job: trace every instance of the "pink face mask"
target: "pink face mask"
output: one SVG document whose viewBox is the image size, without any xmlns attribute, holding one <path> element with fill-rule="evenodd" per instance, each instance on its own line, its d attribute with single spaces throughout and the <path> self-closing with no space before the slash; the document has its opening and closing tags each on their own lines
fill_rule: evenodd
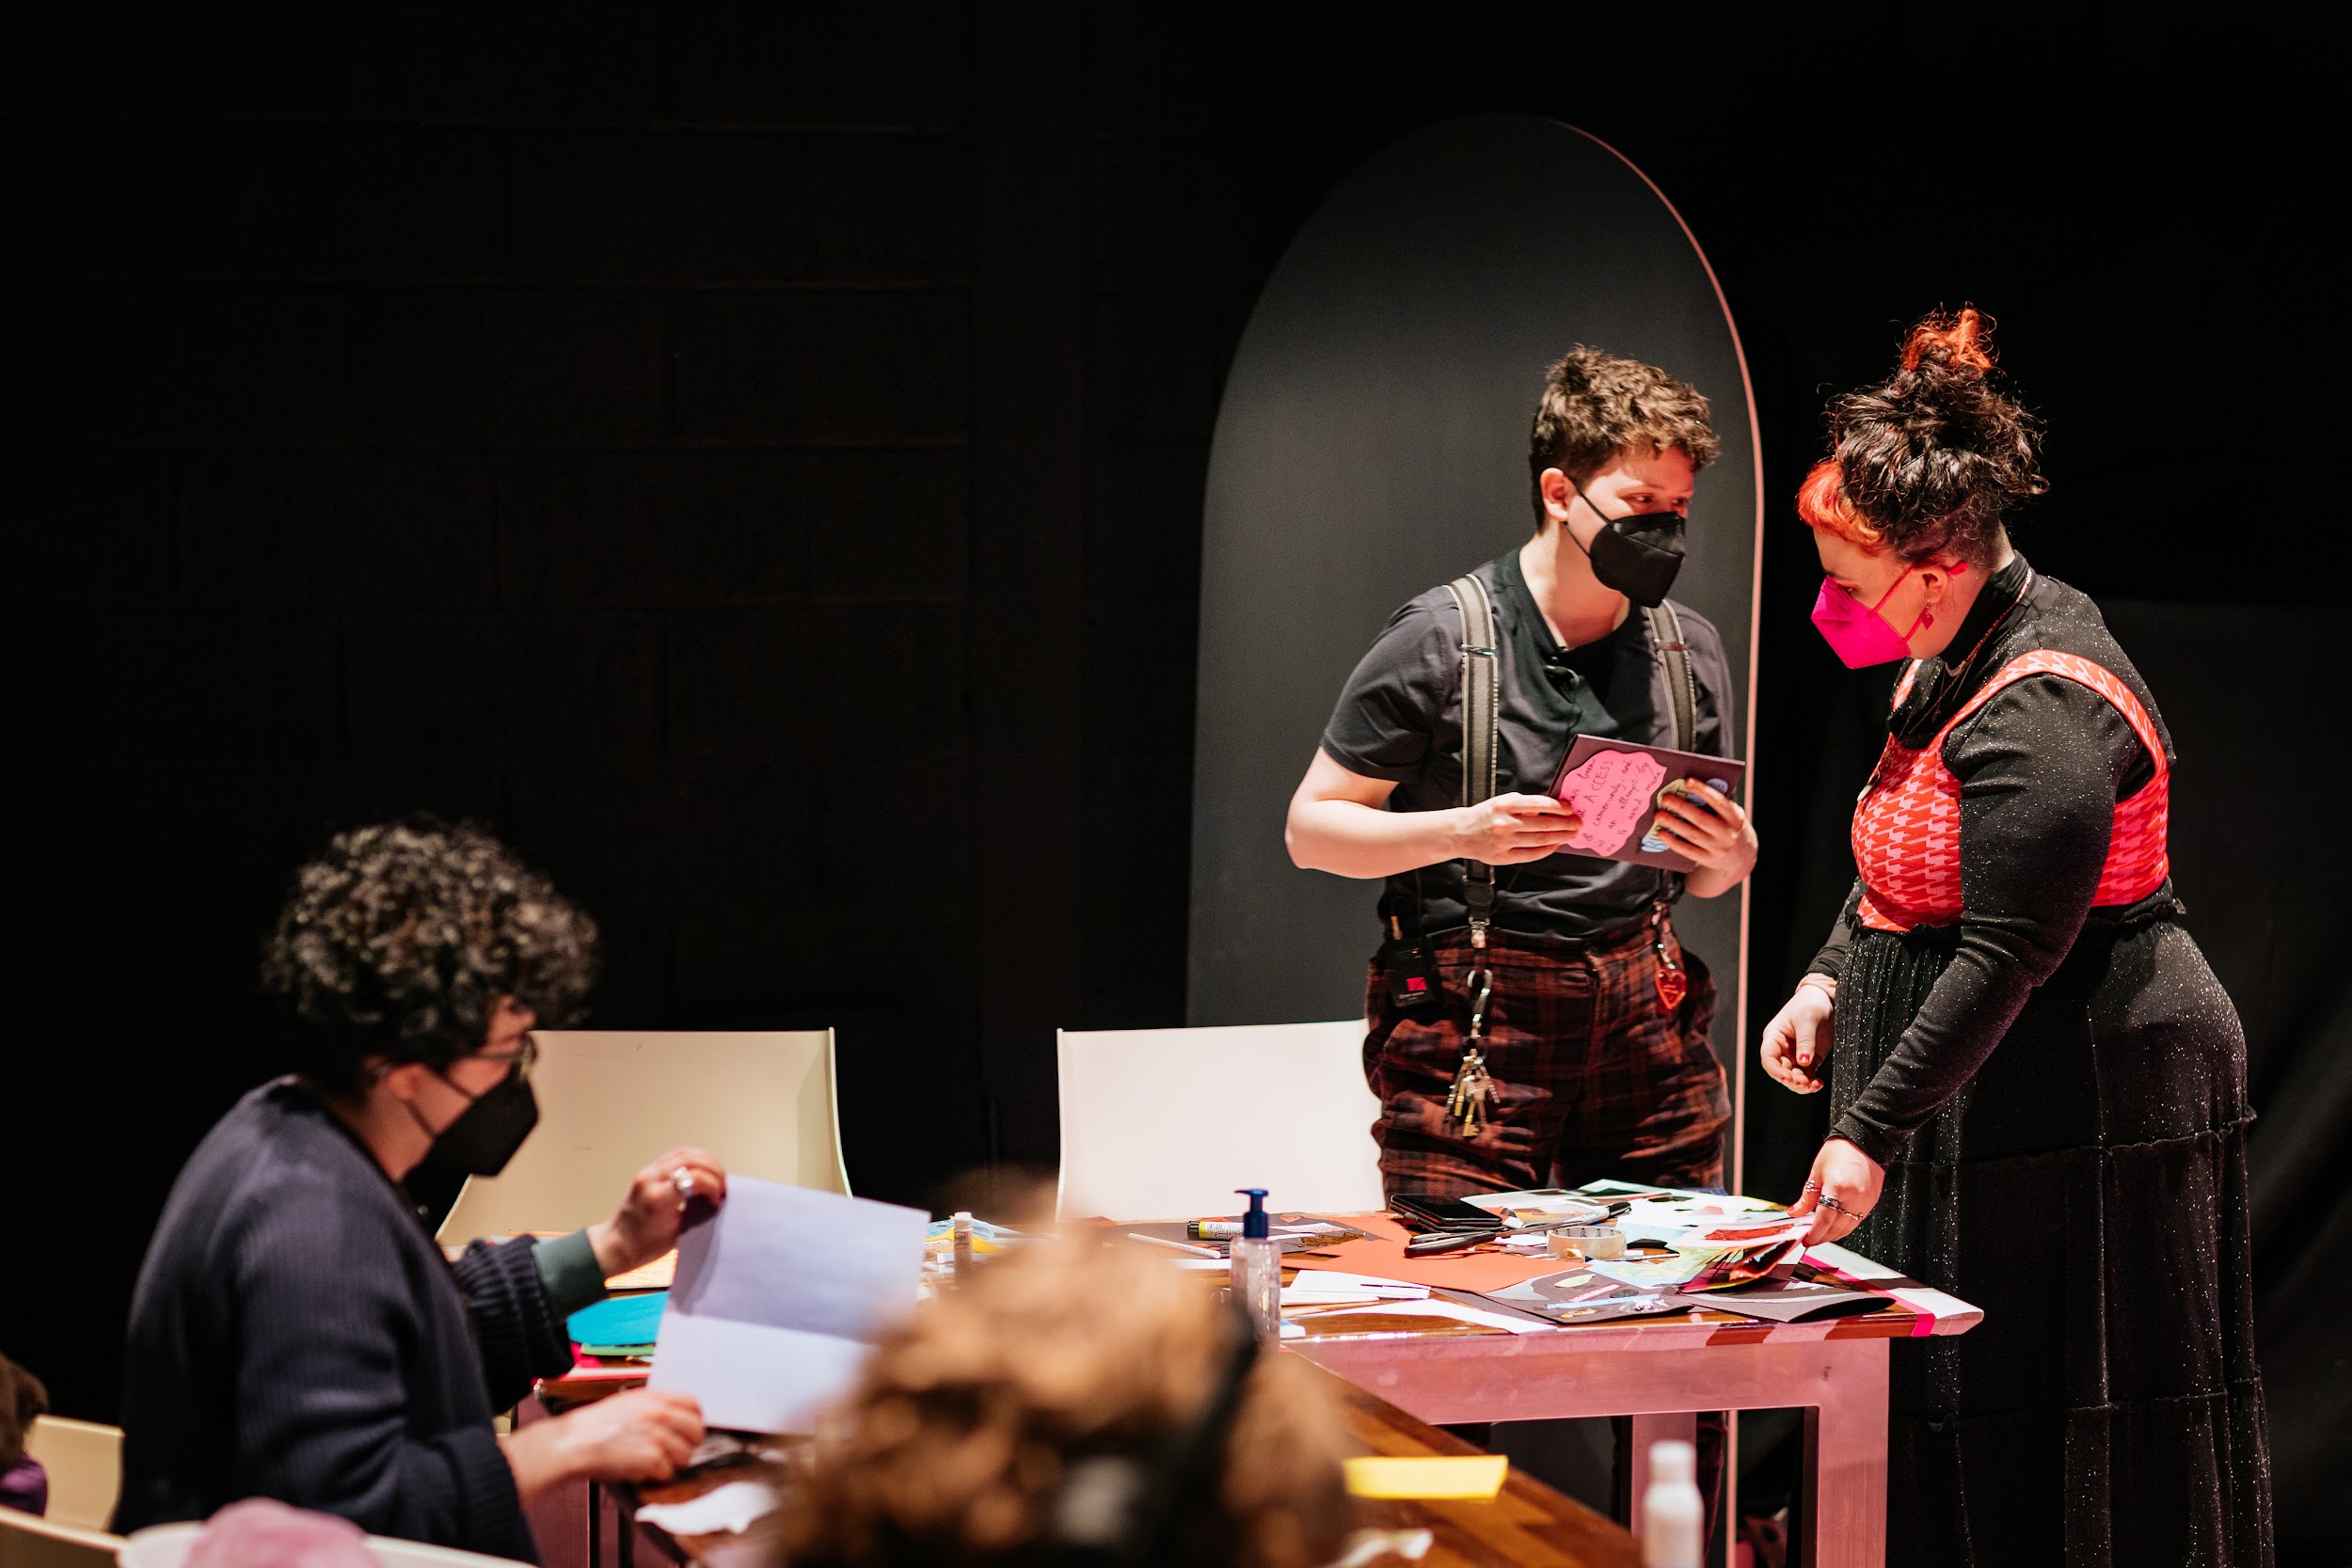
<svg viewBox="0 0 2352 1568">
<path fill-rule="evenodd" d="M 1908 639 L 1923 626 L 1932 625 L 1932 616 L 1925 609 L 1907 632 L 1899 632 L 1877 611 L 1916 567 L 1905 571 L 1872 606 L 1865 607 L 1833 579 L 1826 576 L 1810 618 L 1837 657 L 1848 668 L 1862 668 L 1910 657 Z M 1948 574 L 1957 577 L 1965 571 L 1965 563 L 1954 563 Z"/>
</svg>

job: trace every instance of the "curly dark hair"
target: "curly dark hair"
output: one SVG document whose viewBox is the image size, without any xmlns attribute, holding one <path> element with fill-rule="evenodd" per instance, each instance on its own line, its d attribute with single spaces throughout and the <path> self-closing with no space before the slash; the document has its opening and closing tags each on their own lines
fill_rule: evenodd
<svg viewBox="0 0 2352 1568">
<path fill-rule="evenodd" d="M 1711 428 L 1709 401 L 1693 387 L 1651 365 L 1578 344 L 1549 368 L 1530 434 L 1529 466 L 1538 528 L 1546 520 L 1540 475 L 1556 467 L 1580 485 L 1622 451 L 1647 456 L 1677 446 L 1687 453 L 1694 468 L 1703 468 L 1720 453 L 1720 440 Z"/>
<path fill-rule="evenodd" d="M 1035 1242 L 982 1269 L 972 1283 L 927 1307 L 879 1343 L 855 1389 L 801 1461 L 781 1532 L 794 1568 L 907 1568 L 1052 1561 L 1058 1554 L 1049 1542 L 1084 1468 L 1106 1456 L 1167 1456 L 1170 1442 L 1199 1420 L 1230 1354 L 1228 1323 L 1210 1293 L 1139 1251 L 1071 1236 Z M 1291 1356 L 1265 1354 L 1248 1371 L 1231 1428 L 1188 1511 L 1204 1539 L 1168 1538 L 1148 1543 L 1152 1563 L 1216 1562 L 1223 1568 L 1312 1568 L 1338 1557 L 1351 1519 L 1340 1458 L 1346 1450 L 1338 1413 L 1311 1368 Z"/>
<path fill-rule="evenodd" d="M 574 1018 L 596 975 L 597 935 L 594 923 L 485 830 L 421 817 L 345 832 L 298 872 L 275 930 L 265 942 L 261 978 L 290 1022 L 300 1069 L 340 1091 L 356 1091 L 360 1063 L 370 1055 L 438 1069 L 483 1046 L 500 998 L 509 997 L 550 1025 Z"/>
<path fill-rule="evenodd" d="M 34 1421 L 48 1410 L 47 1393 L 40 1380 L 0 1354 L 0 1472 L 9 1469 L 23 1460 L 26 1436 Z"/>
<path fill-rule="evenodd" d="M 1827 410 L 1834 455 L 1808 479 L 1799 507 L 1806 521 L 1874 549 L 1890 549 L 1905 562 L 1945 553 L 1988 567 L 1996 554 L 2003 513 L 2017 501 L 2047 491 L 2038 460 L 2039 422 L 1998 386 L 1991 341 L 1992 319 L 1969 306 L 1956 315 L 1930 314 L 1907 334 L 1898 371 L 1884 382 L 1837 398 Z M 1834 492 L 1822 470 L 1835 466 Z"/>
</svg>

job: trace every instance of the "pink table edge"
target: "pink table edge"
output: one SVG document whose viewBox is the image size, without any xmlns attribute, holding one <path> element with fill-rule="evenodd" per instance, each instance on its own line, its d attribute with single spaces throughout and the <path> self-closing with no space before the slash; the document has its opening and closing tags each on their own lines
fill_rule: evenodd
<svg viewBox="0 0 2352 1568">
<path fill-rule="evenodd" d="M 1683 1318 L 1542 1328 L 1524 1334 L 1459 1336 L 1391 1332 L 1285 1340 L 1286 1348 L 1433 1424 L 1625 1415 L 1634 1417 L 1635 1496 L 1639 1497 L 1649 1441 L 1689 1435 L 1696 1410 L 1798 1407 L 1805 1411 L 1804 1513 L 1810 1523 L 1797 1559 L 1808 1568 L 1883 1568 L 1887 1472 L 1888 1342 L 1894 1338 L 1963 1334 L 1981 1321 L 1981 1309 L 1945 1292 L 1923 1287 L 1893 1287 L 1889 1291 L 1908 1313 L 1790 1324 L 1710 1323 Z M 1811 1248 L 1812 1259 L 1864 1282 L 1897 1278 L 1896 1272 L 1834 1244 Z"/>
</svg>

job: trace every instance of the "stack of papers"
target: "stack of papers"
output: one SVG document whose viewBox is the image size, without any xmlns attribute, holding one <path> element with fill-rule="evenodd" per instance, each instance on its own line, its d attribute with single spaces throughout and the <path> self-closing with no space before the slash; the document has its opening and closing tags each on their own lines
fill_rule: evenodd
<svg viewBox="0 0 2352 1568">
<path fill-rule="evenodd" d="M 1620 1261 L 1592 1261 L 1486 1293 L 1498 1302 L 1564 1323 L 1602 1322 L 1696 1309 L 1721 1310 L 1773 1322 L 1795 1323 L 1872 1310 L 1888 1304 L 1884 1295 L 1816 1275 L 1803 1263 L 1803 1240 L 1811 1218 L 1791 1218 L 1783 1205 L 1750 1197 L 1670 1190 L 1603 1180 L 1576 1189 L 1573 1196 L 1607 1205 L 1638 1255 Z"/>
<path fill-rule="evenodd" d="M 642 1294 L 613 1297 L 574 1313 L 567 1321 L 567 1334 L 582 1354 L 603 1360 L 651 1357 L 669 1292 L 664 1291 Z"/>
</svg>

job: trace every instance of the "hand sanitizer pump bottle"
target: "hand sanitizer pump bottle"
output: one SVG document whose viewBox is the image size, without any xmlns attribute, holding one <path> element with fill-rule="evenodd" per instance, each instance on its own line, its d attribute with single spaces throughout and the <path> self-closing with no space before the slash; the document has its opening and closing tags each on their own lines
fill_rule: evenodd
<svg viewBox="0 0 2352 1568">
<path fill-rule="evenodd" d="M 1648 1483 L 1641 1502 L 1642 1560 L 1645 1568 L 1701 1568 L 1706 1557 L 1704 1543 L 1704 1500 L 1694 1480 L 1695 1457 L 1692 1444 L 1671 1440 L 1653 1443 L 1650 1452 Z"/>
<path fill-rule="evenodd" d="M 1250 1201 L 1243 1221 L 1242 1234 L 1231 1241 L 1231 1287 L 1233 1299 L 1240 1304 L 1263 1340 L 1279 1339 L 1280 1254 L 1270 1235 L 1269 1219 L 1263 1206 L 1267 1192 L 1263 1189 L 1239 1189 Z"/>
</svg>

